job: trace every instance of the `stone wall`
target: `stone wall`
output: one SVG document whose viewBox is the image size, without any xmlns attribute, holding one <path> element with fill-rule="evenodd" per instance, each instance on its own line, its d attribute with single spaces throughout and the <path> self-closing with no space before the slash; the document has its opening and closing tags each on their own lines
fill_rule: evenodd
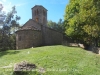
<svg viewBox="0 0 100 75">
<path fill-rule="evenodd" d="M 42 43 L 42 35 L 40 31 L 30 30 L 22 30 L 17 32 L 16 33 L 16 49 L 23 49 L 32 47 L 36 46 L 40 46 Z"/>
<path fill-rule="evenodd" d="M 51 45 L 62 44 L 63 38 L 63 37 L 62 33 L 59 32 L 47 27 L 44 27 L 43 30 L 44 35 L 43 33 L 45 44 L 46 45 Z"/>
</svg>

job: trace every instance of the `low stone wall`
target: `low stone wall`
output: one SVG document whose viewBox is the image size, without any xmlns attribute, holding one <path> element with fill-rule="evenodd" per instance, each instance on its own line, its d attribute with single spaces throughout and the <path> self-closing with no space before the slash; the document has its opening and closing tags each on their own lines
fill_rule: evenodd
<svg viewBox="0 0 100 75">
<path fill-rule="evenodd" d="M 71 43 L 67 41 L 63 41 L 63 43 L 62 44 L 66 46 L 76 47 L 80 47 L 84 49 L 86 47 L 82 44 L 78 43 Z M 89 45 L 91 46 L 87 49 L 97 54 L 100 54 L 100 47 L 96 47 L 93 45 Z"/>
<path fill-rule="evenodd" d="M 78 47 L 78 44 L 76 43 L 69 43 L 69 46 L 73 46 Z"/>
<path fill-rule="evenodd" d="M 100 54 L 100 48 L 98 48 L 98 54 Z"/>
<path fill-rule="evenodd" d="M 93 52 L 97 54 L 100 54 L 100 48 L 96 47 L 92 49 Z"/>
<path fill-rule="evenodd" d="M 78 47 L 85 48 L 83 44 L 79 43 L 70 43 L 66 41 L 63 41 L 63 45 L 75 47 Z"/>
</svg>

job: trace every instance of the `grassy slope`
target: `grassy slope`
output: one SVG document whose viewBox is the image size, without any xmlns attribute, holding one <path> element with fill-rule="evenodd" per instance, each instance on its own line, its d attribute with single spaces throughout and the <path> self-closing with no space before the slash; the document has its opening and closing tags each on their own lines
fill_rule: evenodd
<svg viewBox="0 0 100 75">
<path fill-rule="evenodd" d="M 24 50 L 11 50 L 4 52 L 0 52 L 0 67 L 7 66 L 10 64 L 10 65 L 14 65 L 14 63 L 15 63 L 26 60 L 27 61 L 32 62 L 30 63 L 34 63 L 39 67 L 43 67 L 46 71 L 43 75 L 99 75 L 100 73 L 100 55 L 97 55 L 91 52 L 83 50 L 84 49 L 73 47 L 68 47 L 59 45 L 57 46 L 47 46 L 35 48 L 32 48 Z M 0 68 L 0 75 L 11 75 L 12 72 L 9 72 L 8 74 L 8 69 L 4 69 Z M 50 71 L 51 69 L 53 71 Z M 47 71 L 48 69 L 49 71 Z"/>
</svg>

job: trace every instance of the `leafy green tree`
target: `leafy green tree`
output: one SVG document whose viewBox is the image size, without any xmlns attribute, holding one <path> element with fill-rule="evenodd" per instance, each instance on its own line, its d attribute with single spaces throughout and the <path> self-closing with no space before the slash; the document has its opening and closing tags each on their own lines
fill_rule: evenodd
<svg viewBox="0 0 100 75">
<path fill-rule="evenodd" d="M 57 24 L 58 28 L 57 26 L 57 30 L 63 33 L 65 32 L 65 28 L 64 23 L 62 20 L 63 19 L 59 19 L 58 23 Z"/>
<path fill-rule="evenodd" d="M 64 23 L 66 27 L 66 32 L 65 30 L 66 35 L 67 35 L 78 40 L 83 42 L 87 44 L 95 43 L 93 44 L 97 45 L 97 41 L 100 35 L 99 33 L 100 31 L 100 0 L 70 0 L 68 5 L 66 7 L 64 19 Z"/>
<path fill-rule="evenodd" d="M 47 26 L 51 28 L 56 30 L 57 26 L 56 22 L 54 22 L 50 20 L 50 21 L 47 22 Z"/>
<path fill-rule="evenodd" d="M 54 22 L 50 20 L 49 22 L 48 20 L 47 26 L 51 28 L 60 32 L 64 33 L 65 29 L 62 19 L 59 19 L 58 23 Z"/>
<path fill-rule="evenodd" d="M 5 18 L 6 16 L 4 11 L 1 10 L 3 10 L 3 6 L 4 5 L 0 4 L 0 25 L 1 27 L 4 23 Z"/>
<path fill-rule="evenodd" d="M 20 21 L 20 17 L 16 15 L 15 17 L 15 15 L 17 12 L 15 8 L 15 6 L 13 6 L 11 11 L 7 13 L 9 14 L 5 15 L 6 14 L 2 12 L 2 7 L 3 7 L 1 3 L 0 6 L 1 4 L 0 9 L 0 22 L 3 22 L 1 23 L 0 24 L 1 24 L 1 28 L 0 39 L 0 45 L 2 50 L 13 49 L 15 49 L 15 31 L 20 27 L 18 21 L 19 19 Z"/>
</svg>

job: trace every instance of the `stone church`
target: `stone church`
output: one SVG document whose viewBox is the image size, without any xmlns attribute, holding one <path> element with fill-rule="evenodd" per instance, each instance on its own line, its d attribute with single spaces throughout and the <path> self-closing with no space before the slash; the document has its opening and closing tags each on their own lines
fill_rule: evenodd
<svg viewBox="0 0 100 75">
<path fill-rule="evenodd" d="M 30 19 L 17 31 L 16 32 L 16 49 L 22 49 L 34 47 L 46 45 L 52 45 L 61 44 L 63 39 L 63 37 L 62 33 L 59 32 L 48 27 L 47 26 L 47 12 L 48 10 L 42 6 L 40 5 L 35 5 L 32 9 L 32 19 Z"/>
</svg>

